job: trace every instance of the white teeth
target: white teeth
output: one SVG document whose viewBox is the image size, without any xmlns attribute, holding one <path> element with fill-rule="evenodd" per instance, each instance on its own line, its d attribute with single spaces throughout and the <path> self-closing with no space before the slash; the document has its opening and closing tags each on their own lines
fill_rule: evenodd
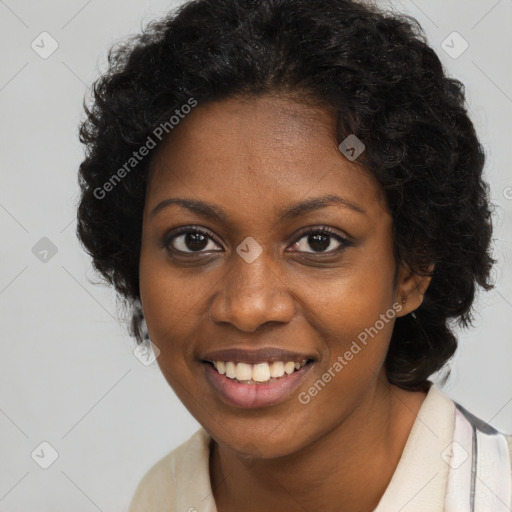
<svg viewBox="0 0 512 512">
<path fill-rule="evenodd" d="M 231 379 L 236 379 L 251 384 L 258 382 L 267 382 L 273 379 L 282 377 L 286 374 L 288 375 L 301 368 L 306 364 L 307 360 L 300 361 L 302 362 L 292 361 L 282 362 L 284 361 L 265 362 L 254 364 L 250 364 L 242 362 L 236 363 L 232 361 L 225 362 L 223 361 L 217 361 L 213 363 L 214 366 L 219 373 Z"/>
<path fill-rule="evenodd" d="M 268 362 L 261 363 L 255 364 L 252 370 L 252 380 L 259 382 L 264 382 L 270 380 L 270 372 Z M 249 380 L 248 378 L 244 380 Z M 243 363 L 239 363 L 239 365 L 241 364 Z"/>
<path fill-rule="evenodd" d="M 233 362 L 227 362 L 225 363 L 226 375 L 227 377 L 232 379 L 236 378 L 236 374 L 235 363 Z"/>
<path fill-rule="evenodd" d="M 295 364 L 293 361 L 289 361 L 285 363 L 284 368 L 284 369 L 287 374 L 292 374 L 295 369 Z"/>
<path fill-rule="evenodd" d="M 237 380 L 251 380 L 253 371 L 252 372 L 252 367 L 250 364 L 244 363 L 241 362 L 236 365 L 236 367 L 235 371 Z"/>
<path fill-rule="evenodd" d="M 270 376 L 275 378 L 282 377 L 284 374 L 284 363 L 280 361 L 276 361 L 271 364 L 270 369 Z"/>
</svg>

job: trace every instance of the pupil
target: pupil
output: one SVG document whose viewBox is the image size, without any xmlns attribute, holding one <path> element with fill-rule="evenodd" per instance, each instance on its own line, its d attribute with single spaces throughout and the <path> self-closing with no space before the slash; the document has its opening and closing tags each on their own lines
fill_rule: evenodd
<svg viewBox="0 0 512 512">
<path fill-rule="evenodd" d="M 203 234 L 199 233 L 186 233 L 185 243 L 188 248 L 192 250 L 199 250 L 204 249 L 205 245 L 206 238 Z"/>
<path fill-rule="evenodd" d="M 310 235 L 308 241 L 308 242 L 313 249 L 317 252 L 324 250 L 329 246 L 329 235 L 316 234 L 314 235 Z M 318 239 L 323 237 L 323 241 L 322 241 Z M 318 244 L 319 240 L 320 241 L 320 247 Z M 316 246 L 315 248 L 315 244 L 316 242 Z M 317 250 L 318 247 L 318 251 Z"/>
</svg>

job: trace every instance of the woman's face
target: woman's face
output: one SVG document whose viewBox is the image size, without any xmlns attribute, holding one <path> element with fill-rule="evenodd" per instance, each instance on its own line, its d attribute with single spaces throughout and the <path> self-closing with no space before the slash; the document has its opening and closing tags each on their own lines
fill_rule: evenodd
<svg viewBox="0 0 512 512">
<path fill-rule="evenodd" d="M 163 374 L 185 406 L 218 443 L 243 454 L 273 457 L 298 451 L 339 426 L 379 387 L 388 387 L 383 366 L 395 316 L 404 314 L 400 299 L 409 293 L 410 279 L 400 266 L 394 287 L 395 262 L 393 257 L 392 218 L 385 210 L 376 181 L 341 154 L 333 137 L 334 125 L 328 113 L 281 98 L 266 96 L 249 100 L 232 99 L 196 107 L 174 130 L 154 155 L 144 211 L 140 274 L 141 300 L 150 338 L 161 352 L 157 360 Z M 298 371 L 267 381 L 270 370 L 275 376 L 283 372 L 283 362 L 313 360 Z M 229 363 L 219 372 L 207 359 Z M 222 371 L 234 372 L 245 383 L 223 375 Z M 176 202 L 161 203 L 177 199 L 190 202 L 188 208 Z M 231 353 L 213 355 L 213 351 L 237 349 Z"/>
</svg>

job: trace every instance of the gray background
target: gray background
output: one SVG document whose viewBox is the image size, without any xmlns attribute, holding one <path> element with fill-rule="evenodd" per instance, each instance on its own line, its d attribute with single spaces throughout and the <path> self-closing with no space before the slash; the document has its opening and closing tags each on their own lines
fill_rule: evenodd
<svg viewBox="0 0 512 512">
<path fill-rule="evenodd" d="M 106 65 L 106 52 L 111 45 L 178 3 L 158 0 L 56 1 L 0 0 L 1 65 L 0 69 L 1 153 L 0 221 L 2 231 L 0 281 L 1 348 L 0 369 L 0 511 L 125 511 L 137 484 L 151 464 L 189 437 L 199 426 L 173 394 L 155 364 L 146 367 L 132 354 L 135 345 L 120 322 L 114 293 L 106 287 L 93 285 L 96 279 L 88 257 L 80 249 L 76 237 L 77 168 L 84 154 L 76 136 L 85 92 Z M 443 389 L 448 395 L 499 429 L 512 433 L 512 345 L 510 341 L 512 310 L 512 174 L 510 170 L 512 129 L 511 40 L 512 2 L 508 0 L 453 1 L 431 0 L 394 2 L 396 9 L 416 16 L 449 72 L 465 83 L 471 115 L 488 155 L 486 170 L 497 208 L 495 242 L 497 289 L 479 297 L 477 327 L 461 334 L 460 348 L 452 364 L 452 378 Z M 440 45 L 455 30 L 469 43 L 469 48 L 456 59 L 448 55 Z M 30 45 L 45 30 L 58 42 L 58 49 L 45 60 Z M 52 455 L 47 441 L 59 456 L 47 470 L 39 466 Z M 58 252 L 41 253 L 49 246 L 48 238 Z M 459 42 L 448 43 L 457 51 Z"/>
</svg>

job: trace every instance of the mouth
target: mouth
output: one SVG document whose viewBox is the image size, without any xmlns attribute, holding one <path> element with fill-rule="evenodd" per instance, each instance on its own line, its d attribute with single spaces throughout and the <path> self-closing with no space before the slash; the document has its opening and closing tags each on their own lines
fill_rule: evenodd
<svg viewBox="0 0 512 512">
<path fill-rule="evenodd" d="M 264 361 L 256 363 L 249 363 L 238 361 L 212 361 L 206 360 L 202 361 L 207 381 L 222 401 L 228 405 L 244 409 L 268 407 L 282 402 L 289 398 L 299 387 L 315 363 L 314 359 L 309 358 L 295 361 Z"/>
<path fill-rule="evenodd" d="M 279 380 L 293 373 L 298 371 L 305 366 L 312 363 L 314 359 L 304 359 L 301 361 L 269 361 L 252 364 L 243 362 L 229 361 L 203 361 L 212 366 L 218 373 L 235 382 L 252 385 L 259 385 Z"/>
</svg>

